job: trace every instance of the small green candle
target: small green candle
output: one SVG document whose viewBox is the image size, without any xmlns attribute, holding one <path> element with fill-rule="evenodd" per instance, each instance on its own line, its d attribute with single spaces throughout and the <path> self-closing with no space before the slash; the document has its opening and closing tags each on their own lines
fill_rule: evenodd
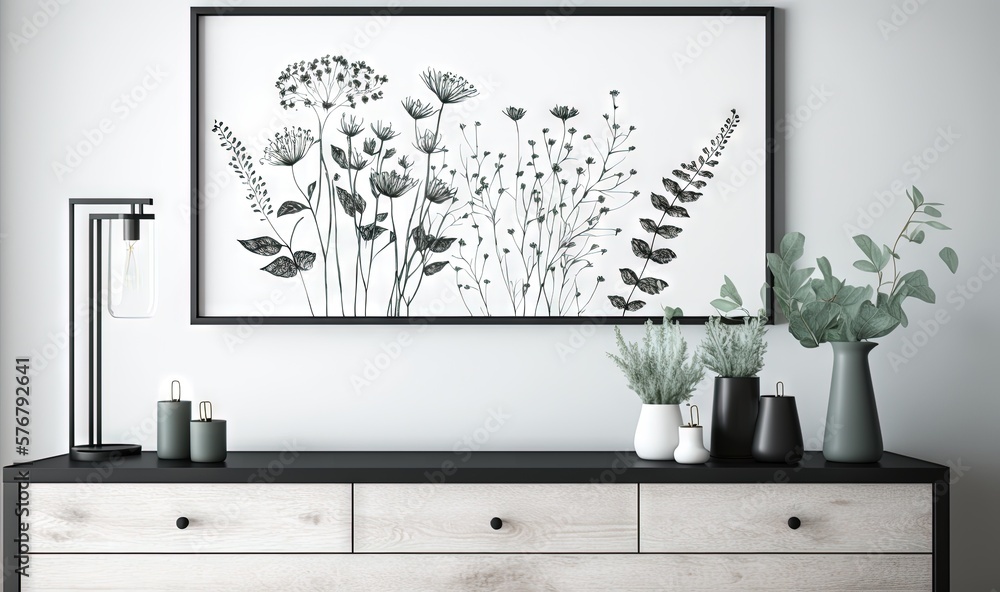
<svg viewBox="0 0 1000 592">
<path fill-rule="evenodd" d="M 199 405 L 199 419 L 190 421 L 190 457 L 193 462 L 217 463 L 225 460 L 227 455 L 226 420 L 213 419 L 211 401 L 201 401 Z"/>
<path fill-rule="evenodd" d="M 180 381 L 174 380 L 171 385 L 171 400 L 157 401 L 157 456 L 161 459 L 177 460 L 189 458 L 190 444 L 191 401 L 181 400 Z"/>
</svg>

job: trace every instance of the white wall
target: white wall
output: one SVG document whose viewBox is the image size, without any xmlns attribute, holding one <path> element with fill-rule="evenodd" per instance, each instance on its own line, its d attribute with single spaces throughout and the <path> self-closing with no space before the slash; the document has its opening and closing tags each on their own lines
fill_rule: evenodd
<svg viewBox="0 0 1000 592">
<path fill-rule="evenodd" d="M 483 450 L 628 449 L 640 404 L 603 354 L 613 344 L 609 326 L 582 337 L 582 327 L 294 327 L 256 327 L 241 336 L 235 327 L 189 325 L 189 226 L 185 212 L 189 179 L 189 1 L 60 0 L 57 14 L 45 19 L 43 7 L 55 0 L 4 0 L 0 5 L 0 270 L 0 392 L 0 461 L 12 462 L 13 358 L 31 352 L 39 372 L 33 377 L 31 458 L 66 452 L 66 199 L 71 196 L 146 195 L 156 198 L 161 279 L 158 314 L 152 320 L 109 324 L 106 330 L 108 435 L 156 447 L 150 421 L 172 378 L 182 379 L 188 399 L 212 398 L 218 416 L 229 419 L 231 449 L 453 449 L 483 426 L 492 413 L 503 413 L 504 423 L 482 446 Z M 994 227 L 1000 215 L 994 180 L 1000 89 L 996 68 L 1000 3 L 983 1 L 783 0 L 777 21 L 779 119 L 783 115 L 787 141 L 778 155 L 778 228 L 805 232 L 808 258 L 827 254 L 842 271 L 856 258 L 847 225 L 859 225 L 859 209 L 878 209 L 876 194 L 898 183 L 918 185 L 929 200 L 945 202 L 946 222 L 956 229 L 906 254 L 905 264 L 925 267 L 939 296 L 937 305 L 911 303 L 911 326 L 882 340 L 872 359 L 886 446 L 893 451 L 960 467 L 952 493 L 953 580 L 960 591 L 1000 590 L 1000 513 L 995 502 L 1000 491 L 999 399 L 996 392 L 998 271 L 985 264 L 1000 255 Z M 781 380 L 799 403 L 804 432 L 812 447 L 819 448 L 831 365 L 829 349 L 803 350 L 780 325 L 772 329 L 764 385 Z M 107 118 L 111 129 L 70 172 L 58 176 L 52 168 Z M 409 343 L 363 392 L 356 393 L 350 381 L 400 339 Z M 895 233 L 907 206 L 898 199 L 892 209 L 874 220 L 873 236 Z M 956 277 L 949 276 L 935 256 L 945 243 L 957 249 L 963 263 Z M 144 85 L 151 87 L 136 107 L 123 107 L 119 97 Z M 709 415 L 711 382 L 706 381 L 694 398 Z M 701 338 L 698 327 L 684 329 L 692 342 Z M 976 292 L 966 297 L 953 289 L 960 284 Z M 906 364 L 894 364 L 889 356 L 906 354 Z M 687 41 L 664 39 L 683 52 Z M 32 32 L 24 18 L 44 24 Z"/>
</svg>

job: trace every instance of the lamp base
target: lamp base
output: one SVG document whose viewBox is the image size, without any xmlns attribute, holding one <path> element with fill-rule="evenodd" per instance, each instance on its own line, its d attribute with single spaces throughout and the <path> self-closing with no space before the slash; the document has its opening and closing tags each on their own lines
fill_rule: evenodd
<svg viewBox="0 0 1000 592">
<path fill-rule="evenodd" d="M 81 445 L 71 447 L 69 455 L 71 460 L 88 462 L 93 461 L 102 461 L 116 457 L 134 455 L 141 453 L 141 446 L 137 444 L 97 444 L 93 445 Z"/>
</svg>

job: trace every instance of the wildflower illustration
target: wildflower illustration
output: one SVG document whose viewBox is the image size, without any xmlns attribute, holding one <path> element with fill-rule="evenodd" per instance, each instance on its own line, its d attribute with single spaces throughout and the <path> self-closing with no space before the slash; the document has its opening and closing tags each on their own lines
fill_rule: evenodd
<svg viewBox="0 0 1000 592">
<path fill-rule="evenodd" d="M 656 295 L 668 287 L 668 282 L 657 277 L 644 275 L 650 262 L 665 266 L 677 258 L 676 252 L 669 248 L 656 248 L 658 239 L 668 240 L 676 238 L 684 229 L 670 224 L 663 224 L 666 217 L 679 218 L 689 218 L 688 209 L 676 203 L 688 204 L 696 201 L 704 195 L 696 190 L 703 189 L 714 175 L 709 169 L 718 166 L 718 157 L 722 154 L 739 122 L 740 118 L 734 108 L 720 131 L 702 151 L 697 161 L 684 162 L 670 174 L 678 180 L 667 177 L 662 178 L 663 185 L 673 198 L 651 192 L 651 205 L 661 213 L 657 222 L 649 218 L 640 218 L 639 223 L 642 229 L 653 236 L 646 242 L 646 237 L 630 239 L 633 254 L 644 262 L 638 272 L 628 268 L 621 268 L 619 272 L 624 283 L 632 287 L 627 296 L 609 295 L 609 300 L 614 307 L 622 310 L 622 315 L 642 309 L 646 304 L 645 300 L 633 299 L 636 289 L 650 295 Z"/>
<path fill-rule="evenodd" d="M 631 138 L 637 127 L 621 122 L 618 90 L 609 91 L 609 111 L 598 113 L 560 102 L 534 112 L 517 105 L 491 107 L 507 129 L 492 131 L 489 143 L 503 142 L 508 149 L 492 151 L 480 141 L 480 121 L 451 124 L 444 114 L 463 112 L 454 106 L 480 96 L 476 87 L 466 76 L 431 67 L 412 75 L 423 84 L 417 94 L 381 104 L 393 107 L 366 119 L 366 105 L 384 100 L 388 79 L 364 61 L 329 55 L 288 65 L 275 80 L 279 106 L 308 120 L 276 132 L 256 156 L 225 122 L 217 120 L 212 128 L 262 228 L 260 235 L 234 237 L 251 259 L 260 257 L 260 270 L 276 278 L 299 281 L 311 316 L 411 316 L 421 291 L 431 282 L 452 281 L 469 316 L 582 316 L 605 297 L 624 314 L 642 309 L 647 302 L 633 298 L 636 289 L 653 296 L 668 287 L 666 281 L 646 272 L 650 261 L 664 266 L 678 255 L 660 243 L 678 237 L 682 228 L 664 223 L 665 217 L 689 218 L 685 205 L 697 200 L 740 118 L 735 112 L 697 161 L 683 164 L 662 182 L 671 198 L 652 193 L 652 206 L 661 213 L 658 220 L 637 215 L 639 226 L 652 237 L 628 238 L 608 220 L 612 213 L 637 207 L 637 171 L 627 164 L 636 149 Z M 619 274 L 632 291 L 627 295 L 610 295 L 598 261 L 609 253 L 632 253 L 644 261 L 638 271 L 623 267 Z M 273 201 L 259 166 L 269 175 L 284 175 L 282 195 Z"/>
<path fill-rule="evenodd" d="M 466 154 L 460 166 L 470 206 L 471 236 L 461 241 L 454 272 L 463 302 L 469 315 L 560 316 L 584 314 L 605 278 L 593 272 L 595 259 L 609 251 L 597 239 L 617 236 L 621 230 L 601 225 L 607 214 L 627 206 L 640 192 L 624 188 L 638 172 L 623 165 L 634 147 L 628 143 L 635 126 L 623 126 L 618 119 L 618 91 L 611 91 L 611 112 L 603 114 L 605 139 L 600 140 L 571 126 L 569 121 L 580 115 L 578 108 L 559 104 L 548 110 L 558 127 L 541 129 L 540 141 L 532 138 L 522 142 L 521 122 L 528 114 L 524 108 L 509 106 L 501 112 L 513 122 L 514 160 L 510 168 L 507 152 L 494 153 L 479 145 L 479 121 L 470 128 L 462 126 Z M 503 218 L 504 212 L 515 212 L 513 217 Z M 491 296 L 490 287 L 498 285 Z"/>
</svg>

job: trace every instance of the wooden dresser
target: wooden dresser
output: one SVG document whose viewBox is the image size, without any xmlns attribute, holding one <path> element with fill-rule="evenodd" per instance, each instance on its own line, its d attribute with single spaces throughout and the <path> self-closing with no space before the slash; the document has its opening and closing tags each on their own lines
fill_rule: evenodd
<svg viewBox="0 0 1000 592">
<path fill-rule="evenodd" d="M 3 469 L 4 592 L 61 591 L 381 591 L 771 591 L 948 591 L 948 468 L 890 453 L 876 466 L 827 463 L 817 451 L 792 467 L 740 462 L 688 466 L 640 460 L 631 452 L 353 452 L 232 452 L 225 463 L 210 465 L 158 460 L 153 452 L 103 463 L 79 463 L 62 456 Z M 27 561 L 28 578 L 15 574 L 18 563 Z M 14 541 L 27 539 L 25 560 Z"/>
</svg>

